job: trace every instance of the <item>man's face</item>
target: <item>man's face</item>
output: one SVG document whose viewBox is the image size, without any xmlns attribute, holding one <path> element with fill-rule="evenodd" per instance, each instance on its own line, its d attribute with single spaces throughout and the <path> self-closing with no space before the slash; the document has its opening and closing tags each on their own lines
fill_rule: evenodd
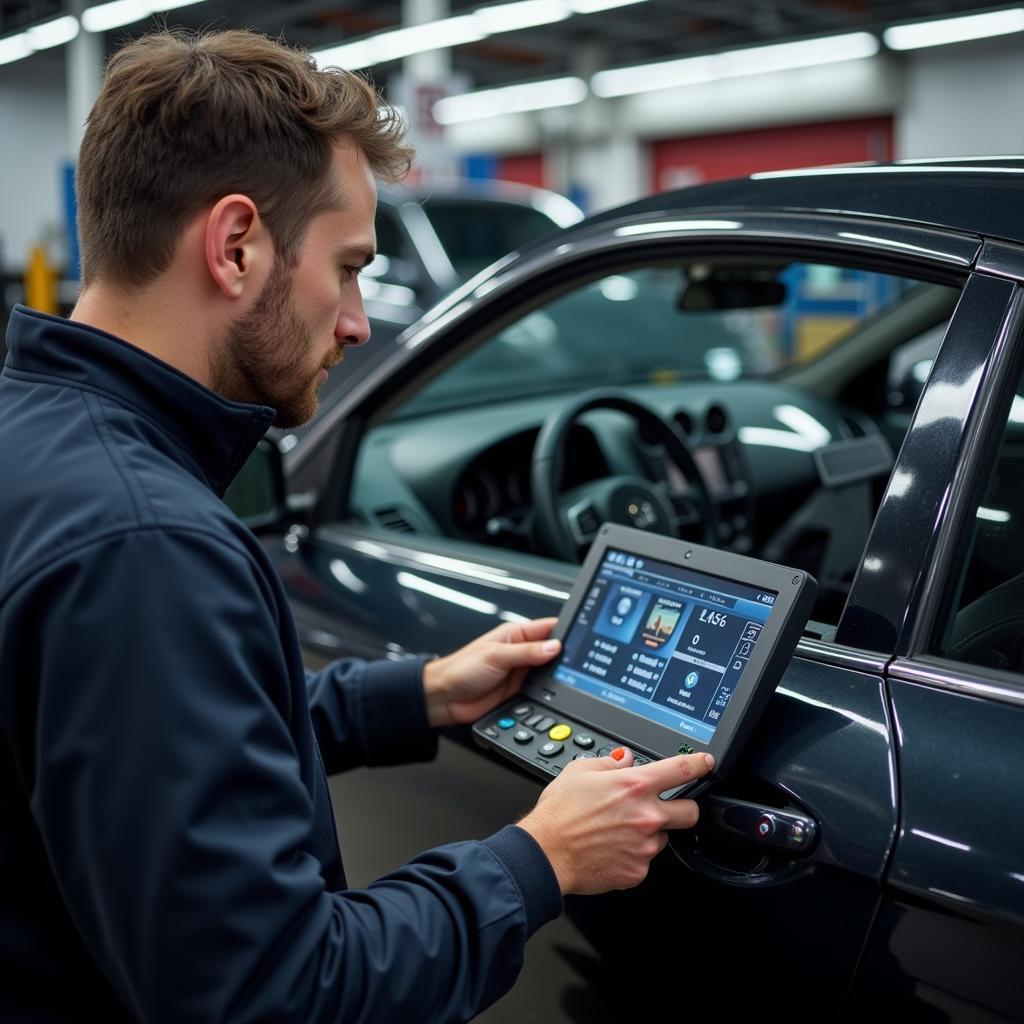
<svg viewBox="0 0 1024 1024">
<path fill-rule="evenodd" d="M 370 334 L 358 282 L 358 271 L 373 258 L 375 247 L 374 222 L 377 188 L 363 152 L 352 145 L 337 145 L 331 171 L 337 193 L 344 197 L 344 209 L 326 211 L 314 217 L 308 226 L 296 265 L 288 266 L 278 259 L 252 308 L 229 328 L 223 355 L 230 393 L 244 393 L 253 401 L 277 409 L 276 425 L 283 428 L 296 427 L 314 417 L 319 405 L 317 390 L 326 381 L 328 370 L 342 361 L 344 346 L 364 343 Z"/>
</svg>

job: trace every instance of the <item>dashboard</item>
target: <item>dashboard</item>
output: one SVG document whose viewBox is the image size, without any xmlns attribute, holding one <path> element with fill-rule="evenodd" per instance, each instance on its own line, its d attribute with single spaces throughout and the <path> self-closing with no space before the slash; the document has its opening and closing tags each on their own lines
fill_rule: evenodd
<svg viewBox="0 0 1024 1024">
<path fill-rule="evenodd" d="M 536 439 L 545 421 L 579 395 L 546 396 L 395 419 L 370 430 L 357 462 L 353 492 L 353 511 L 362 522 L 389 529 L 543 554 L 534 529 L 530 464 Z M 817 448 L 878 432 L 869 418 L 779 383 L 764 380 L 635 385 L 620 389 L 622 394 L 654 410 L 682 436 L 698 468 L 718 520 L 716 544 L 723 549 L 763 556 L 795 511 L 826 486 L 813 453 Z M 572 427 L 560 489 L 562 493 L 616 474 L 681 485 L 682 470 L 667 458 L 664 446 L 645 436 L 634 420 L 615 410 L 597 409 L 587 413 Z M 813 572 L 821 537 L 795 537 L 778 559 Z M 848 529 L 851 523 L 834 523 L 835 530 Z"/>
</svg>

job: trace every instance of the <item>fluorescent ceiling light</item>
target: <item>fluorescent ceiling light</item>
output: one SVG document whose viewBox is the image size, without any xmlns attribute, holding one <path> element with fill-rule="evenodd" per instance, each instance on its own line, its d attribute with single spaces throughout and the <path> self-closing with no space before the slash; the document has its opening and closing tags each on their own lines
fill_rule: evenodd
<svg viewBox="0 0 1024 1024">
<path fill-rule="evenodd" d="M 29 42 L 36 51 L 64 44 L 74 39 L 79 33 L 79 23 L 76 17 L 68 15 L 29 28 L 25 33 Z"/>
<path fill-rule="evenodd" d="M 562 20 L 574 14 L 585 14 L 641 2 L 646 0 L 515 0 L 511 2 L 480 7 L 470 13 L 387 31 L 314 52 L 313 56 L 319 67 L 338 66 L 350 69 L 363 68 L 434 49 L 442 49 L 478 41 L 491 35 L 509 32 Z M 115 0 L 104 7 L 113 7 L 119 4 L 137 4 L 142 0 Z"/>
<path fill-rule="evenodd" d="M 474 14 L 488 34 L 496 34 L 555 22 L 566 18 L 572 13 L 565 0 L 518 0 L 518 2 L 507 3 L 477 9 Z"/>
<path fill-rule="evenodd" d="M 87 9 L 82 14 L 82 25 L 89 32 L 101 32 L 128 24 L 146 17 L 151 13 L 152 8 L 147 0 L 113 0 L 111 2 Z"/>
<path fill-rule="evenodd" d="M 384 32 L 335 47 L 312 53 L 319 67 L 335 65 L 350 69 L 362 68 L 427 51 L 446 48 L 480 40 L 488 34 L 482 23 L 473 13 Z"/>
<path fill-rule="evenodd" d="M 110 2 L 89 8 L 82 13 L 82 26 L 88 31 L 96 33 L 106 31 L 141 20 L 153 14 L 194 4 L 202 0 L 113 0 Z"/>
<path fill-rule="evenodd" d="M 591 80 L 591 87 L 597 96 L 610 97 L 649 91 L 656 89 L 705 83 L 723 79 L 808 67 L 875 56 L 879 48 L 878 40 L 868 32 L 857 32 L 801 41 L 740 49 L 709 55 L 597 72 Z"/>
<path fill-rule="evenodd" d="M 35 25 L 16 35 L 0 39 L 0 65 L 12 62 L 29 56 L 34 52 L 64 44 L 75 38 L 80 30 L 79 22 L 75 17 L 68 15 Z"/>
<path fill-rule="evenodd" d="M 716 78 L 710 57 L 693 57 L 659 63 L 602 71 L 595 74 L 591 80 L 591 87 L 595 94 L 602 97 L 611 97 L 649 91 L 662 88 L 707 83 Z"/>
<path fill-rule="evenodd" d="M 896 51 L 948 44 L 1017 32 L 1024 30 L 1024 8 L 1018 7 L 1000 11 L 891 27 L 882 34 L 886 45 Z"/>
<path fill-rule="evenodd" d="M 35 51 L 28 39 L 25 32 L 0 40 L 0 64 L 4 64 L 18 60 L 28 56 Z"/>
<path fill-rule="evenodd" d="M 580 102 L 587 96 L 587 87 L 584 81 L 573 76 L 451 96 L 440 100 L 433 107 L 433 116 L 440 124 L 451 124 L 499 115 L 572 105 Z"/>
</svg>

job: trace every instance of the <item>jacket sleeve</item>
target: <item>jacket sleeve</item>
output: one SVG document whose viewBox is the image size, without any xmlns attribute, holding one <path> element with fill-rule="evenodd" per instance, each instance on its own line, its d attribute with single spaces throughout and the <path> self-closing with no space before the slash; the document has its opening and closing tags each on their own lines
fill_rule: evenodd
<svg viewBox="0 0 1024 1024">
<path fill-rule="evenodd" d="M 562 909 L 554 874 L 541 850 L 523 830 L 511 825 L 486 840 L 436 848 L 364 890 L 335 892 L 327 889 L 311 795 L 316 761 L 299 753 L 312 739 L 302 678 L 290 681 L 265 580 L 245 552 L 199 532 L 137 529 L 66 556 L 35 581 L 6 620 L 26 641 L 25 674 L 37 689 L 34 764 L 23 766 L 32 806 L 58 886 L 86 943 L 133 1013 L 146 1022 L 443 1022 L 469 1019 L 504 992 L 517 975 L 528 935 Z"/>
<path fill-rule="evenodd" d="M 429 727 L 422 677 L 424 658 L 406 660 L 367 662 L 356 659 L 343 659 L 306 675 L 311 717 L 326 770 L 332 774 L 359 766 L 386 766 L 432 760 L 437 750 L 437 734 Z"/>
</svg>

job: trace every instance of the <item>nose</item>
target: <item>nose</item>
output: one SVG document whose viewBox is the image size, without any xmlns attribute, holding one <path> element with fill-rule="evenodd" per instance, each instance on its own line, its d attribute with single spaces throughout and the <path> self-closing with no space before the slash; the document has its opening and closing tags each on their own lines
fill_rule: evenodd
<svg viewBox="0 0 1024 1024">
<path fill-rule="evenodd" d="M 370 328 L 360 292 L 354 288 L 355 295 L 347 300 L 340 310 L 335 329 L 335 336 L 342 344 L 357 346 L 365 343 L 370 337 Z"/>
</svg>

